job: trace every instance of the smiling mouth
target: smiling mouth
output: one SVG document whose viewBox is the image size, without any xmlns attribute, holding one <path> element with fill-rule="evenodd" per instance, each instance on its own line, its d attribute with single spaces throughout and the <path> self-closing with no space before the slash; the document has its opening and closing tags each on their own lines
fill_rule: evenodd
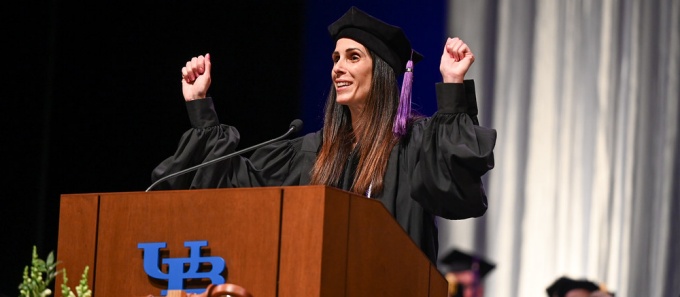
<svg viewBox="0 0 680 297">
<path fill-rule="evenodd" d="M 349 86 L 352 84 L 349 82 L 336 82 L 336 88 L 340 88 Z"/>
</svg>

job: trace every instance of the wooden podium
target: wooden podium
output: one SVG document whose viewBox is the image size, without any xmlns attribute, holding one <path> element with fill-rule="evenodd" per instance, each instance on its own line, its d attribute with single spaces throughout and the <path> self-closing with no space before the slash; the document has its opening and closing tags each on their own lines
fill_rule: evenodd
<svg viewBox="0 0 680 297">
<path fill-rule="evenodd" d="M 168 248 L 161 249 L 161 258 L 181 258 L 190 255 L 184 242 L 202 240 L 208 243 L 200 254 L 224 259 L 227 265 L 223 275 L 227 282 L 244 287 L 255 297 L 370 296 L 447 296 L 447 281 L 391 216 L 380 202 L 325 186 L 280 187 L 78 194 L 65 194 L 61 196 L 57 259 L 67 271 L 69 288 L 76 286 L 86 264 L 90 267 L 89 284 L 95 297 L 160 295 L 167 287 L 167 281 L 151 278 L 144 270 L 144 254 L 138 243 L 165 242 Z M 62 277 L 56 277 L 55 297 L 61 297 Z M 204 288 L 209 282 L 203 281 L 197 288 Z"/>
</svg>

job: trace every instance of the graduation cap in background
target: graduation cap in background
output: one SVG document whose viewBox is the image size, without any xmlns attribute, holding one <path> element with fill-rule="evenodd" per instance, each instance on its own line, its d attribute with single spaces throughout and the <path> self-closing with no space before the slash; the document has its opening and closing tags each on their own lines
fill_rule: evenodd
<svg viewBox="0 0 680 297">
<path fill-rule="evenodd" d="M 606 288 L 603 288 L 599 285 L 591 281 L 583 279 L 577 280 L 562 276 L 564 277 L 559 278 L 550 285 L 546 290 L 549 297 L 563 297 L 570 291 L 574 289 L 583 289 L 589 292 L 594 292 L 599 290 L 606 291 Z M 608 292 L 610 295 L 614 296 L 614 293 Z"/>
<path fill-rule="evenodd" d="M 448 295 L 455 297 L 464 296 L 465 289 L 471 287 L 475 290 L 480 289 L 481 281 L 485 276 L 495 268 L 495 264 L 480 256 L 464 252 L 458 249 L 453 249 L 443 257 L 440 260 L 444 270 L 447 281 L 449 285 L 448 290 Z M 464 278 L 463 280 L 459 279 L 460 275 L 455 275 L 455 273 L 461 273 L 463 272 L 472 273 L 473 277 L 472 280 Z"/>
<path fill-rule="evenodd" d="M 496 265 L 488 260 L 480 256 L 467 253 L 457 249 L 453 249 L 440 260 L 447 272 L 457 272 L 470 270 L 478 273 L 480 279 L 484 278 L 486 275 L 494 269 Z"/>
</svg>

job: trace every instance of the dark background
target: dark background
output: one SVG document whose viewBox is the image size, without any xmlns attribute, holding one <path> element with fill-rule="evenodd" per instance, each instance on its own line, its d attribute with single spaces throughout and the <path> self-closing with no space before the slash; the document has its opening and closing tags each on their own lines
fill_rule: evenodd
<svg viewBox="0 0 680 297">
<path fill-rule="evenodd" d="M 36 245 L 41 259 L 56 248 L 58 229 L 59 195 L 72 193 L 143 191 L 150 185 L 150 171 L 164 158 L 172 154 L 182 133 L 190 127 L 181 92 L 180 69 L 190 57 L 210 52 L 213 63 L 213 84 L 210 92 L 216 97 L 218 112 L 223 120 L 238 124 L 244 147 L 280 135 L 299 114 L 302 47 L 302 0 L 262 2 L 240 0 L 237 7 L 230 1 L 194 1 L 183 3 L 168 1 L 148 1 L 105 3 L 98 1 L 66 2 L 23 2 L 12 10 L 3 12 L 4 22 L 13 29 L 3 34 L 4 48 L 12 52 L 4 58 L 2 106 L 2 163 L 5 168 L 1 190 L 0 291 L 9 296 L 17 296 L 23 268 L 30 263 L 32 246 Z"/>
<path fill-rule="evenodd" d="M 0 191 L 0 294 L 17 297 L 23 268 L 30 264 L 32 246 L 36 246 L 41 259 L 57 249 L 60 194 L 106 192 L 143 191 L 150 185 L 150 173 L 157 164 L 174 152 L 180 136 L 190 127 L 181 92 L 180 69 L 190 57 L 210 52 L 213 64 L 213 82 L 210 89 L 221 121 L 237 126 L 242 135 L 241 148 L 281 135 L 294 118 L 305 120 L 304 133 L 320 128 L 322 107 L 330 85 L 331 53 L 333 46 L 325 28 L 351 6 L 355 5 L 388 22 L 402 25 L 414 44 L 423 44 L 418 49 L 427 58 L 417 65 L 414 86 L 414 103 L 418 111 L 430 114 L 434 108 L 418 101 L 424 98 L 434 103 L 433 82 L 438 79 L 438 60 L 444 40 L 444 3 L 432 5 L 413 1 L 395 1 L 393 6 L 386 6 L 380 1 L 352 3 L 345 1 L 185 1 L 180 2 L 143 0 L 108 3 L 97 1 L 23 1 L 4 7 L 1 12 L 3 49 L 1 107 L 2 164 L 4 169 Z"/>
</svg>

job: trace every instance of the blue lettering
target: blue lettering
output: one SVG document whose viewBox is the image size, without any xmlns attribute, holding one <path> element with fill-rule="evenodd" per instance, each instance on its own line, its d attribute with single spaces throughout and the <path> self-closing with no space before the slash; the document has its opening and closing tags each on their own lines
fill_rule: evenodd
<svg viewBox="0 0 680 297">
<path fill-rule="evenodd" d="M 167 295 L 167 290 L 183 290 L 189 293 L 202 293 L 204 289 L 185 289 L 184 287 L 186 280 L 193 279 L 210 279 L 212 284 L 222 284 L 226 282 L 222 274 L 226 267 L 226 263 L 222 257 L 201 257 L 201 248 L 208 245 L 208 241 L 187 241 L 183 245 L 191 250 L 188 258 L 172 258 L 160 259 L 160 249 L 164 248 L 168 245 L 164 242 L 144 243 L 139 243 L 137 247 L 144 250 L 144 262 L 143 266 L 146 273 L 151 277 L 157 279 L 163 279 L 168 281 L 168 289 L 160 291 L 162 296 Z M 211 271 L 199 272 L 199 269 L 208 263 L 211 267 Z M 168 265 L 168 273 L 161 272 L 161 263 Z M 188 268 L 185 267 L 188 263 Z"/>
</svg>

